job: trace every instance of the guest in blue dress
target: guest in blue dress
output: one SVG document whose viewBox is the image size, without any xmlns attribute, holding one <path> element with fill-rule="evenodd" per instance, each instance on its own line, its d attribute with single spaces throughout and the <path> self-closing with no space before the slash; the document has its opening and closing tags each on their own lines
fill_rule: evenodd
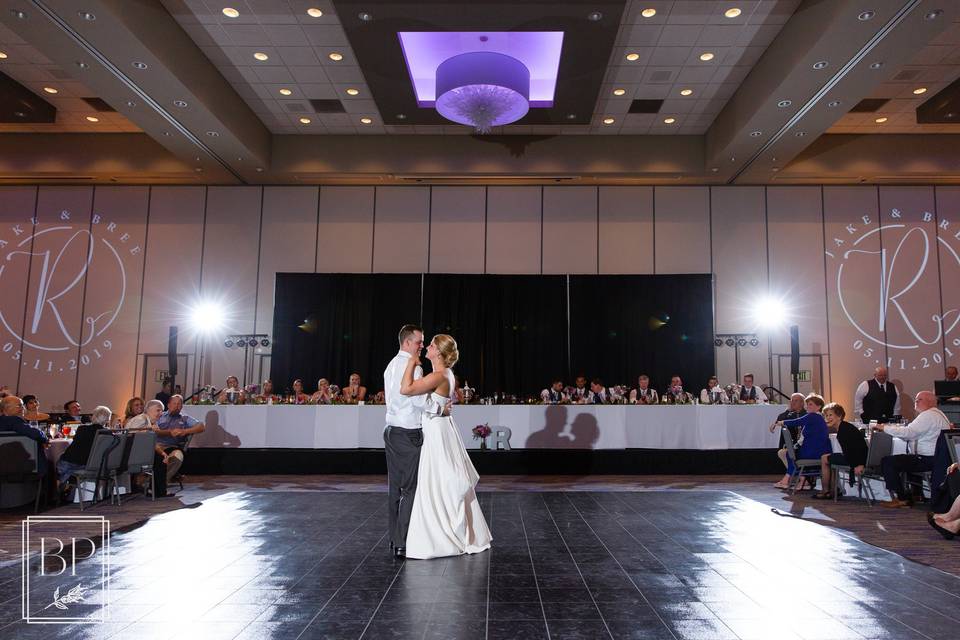
<svg viewBox="0 0 960 640">
<path fill-rule="evenodd" d="M 825 402 L 821 395 L 811 394 L 805 398 L 805 406 L 807 413 L 799 418 L 781 421 L 779 426 L 798 427 L 798 444 L 796 450 L 796 458 L 821 460 L 821 456 L 832 452 L 828 428 L 821 412 Z M 794 460 L 788 457 L 788 464 L 787 473 L 792 475 L 795 469 Z"/>
</svg>

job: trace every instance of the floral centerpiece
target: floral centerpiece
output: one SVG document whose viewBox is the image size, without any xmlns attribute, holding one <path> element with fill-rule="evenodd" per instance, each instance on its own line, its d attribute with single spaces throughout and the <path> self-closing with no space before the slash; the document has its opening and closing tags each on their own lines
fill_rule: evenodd
<svg viewBox="0 0 960 640">
<path fill-rule="evenodd" d="M 475 426 L 472 430 L 473 438 L 481 440 L 480 445 L 482 450 L 487 449 L 486 438 L 493 432 L 487 423 Z"/>
</svg>

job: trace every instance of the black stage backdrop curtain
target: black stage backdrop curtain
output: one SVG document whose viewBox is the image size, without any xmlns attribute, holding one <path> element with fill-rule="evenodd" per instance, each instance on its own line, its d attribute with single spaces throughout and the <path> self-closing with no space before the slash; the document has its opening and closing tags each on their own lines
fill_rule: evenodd
<svg viewBox="0 0 960 640">
<path fill-rule="evenodd" d="M 358 372 L 371 394 L 383 388 L 382 375 L 387 362 L 398 352 L 397 334 L 402 324 L 419 322 L 422 278 L 420 274 L 277 274 L 275 302 L 271 377 L 278 392 L 288 389 L 295 378 L 302 378 L 307 392 L 315 390 L 319 378 L 326 377 L 333 384 L 345 386 L 352 371 Z"/>
<path fill-rule="evenodd" d="M 571 373 L 601 378 L 607 386 L 625 384 L 635 388 L 638 375 L 645 373 L 651 377 L 651 386 L 662 391 L 674 373 L 681 376 L 688 391 L 702 388 L 714 369 L 711 275 L 652 275 L 570 276 Z"/>
<path fill-rule="evenodd" d="M 566 276 L 472 275 L 432 275 L 425 275 L 424 287 L 423 324 L 427 340 L 436 333 L 448 333 L 457 340 L 461 358 L 454 370 L 460 378 L 486 396 L 498 392 L 521 396 L 532 396 L 548 385 L 552 376 L 564 376 L 567 368 Z"/>
</svg>

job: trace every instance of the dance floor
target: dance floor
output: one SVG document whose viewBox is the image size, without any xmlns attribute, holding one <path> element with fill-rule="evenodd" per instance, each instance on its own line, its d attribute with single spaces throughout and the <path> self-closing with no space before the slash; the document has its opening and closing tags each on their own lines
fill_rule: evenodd
<svg viewBox="0 0 960 640">
<path fill-rule="evenodd" d="M 429 561 L 395 561 L 389 554 L 384 534 L 385 496 L 382 492 L 232 491 L 206 500 L 198 506 L 157 515 L 138 528 L 115 534 L 111 542 L 112 590 L 108 622 L 95 625 L 27 625 L 19 621 L 20 570 L 16 565 L 1 569 L 0 638 L 290 638 L 464 638 L 533 638 L 742 639 L 953 638 L 960 623 L 960 578 L 912 562 L 824 526 L 777 513 L 768 506 L 724 490 L 618 492 L 483 492 L 479 496 L 494 535 L 494 549 L 480 555 Z"/>
</svg>

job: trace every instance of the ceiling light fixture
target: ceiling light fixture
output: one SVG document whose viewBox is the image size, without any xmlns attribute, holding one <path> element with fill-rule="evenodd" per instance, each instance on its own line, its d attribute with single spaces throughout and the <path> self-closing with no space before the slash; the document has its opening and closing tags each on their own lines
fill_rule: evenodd
<svg viewBox="0 0 960 640">
<path fill-rule="evenodd" d="M 360 119 L 360 122 L 365 125 L 368 125 L 373 123 L 372 119 L 368 117 L 364 117 Z"/>
<path fill-rule="evenodd" d="M 575 115 L 577 114 L 569 113 L 571 114 L 567 114 L 566 117 L 569 120 L 575 120 L 577 116 Z"/>
<path fill-rule="evenodd" d="M 799 132 L 795 132 L 794 136 L 797 137 L 803 137 L 807 134 L 806 133 L 802 131 L 797 131 Z"/>
<path fill-rule="evenodd" d="M 367 12 L 362 12 L 358 14 L 358 19 L 364 22 L 371 22 L 373 19 L 373 15 Z"/>
<path fill-rule="evenodd" d="M 781 108 L 785 108 L 791 106 L 793 101 L 789 100 L 782 100 L 777 103 L 777 106 Z"/>
<path fill-rule="evenodd" d="M 347 88 L 345 92 L 349 95 L 352 96 L 356 96 L 359 94 L 359 90 L 355 88 Z"/>
<path fill-rule="evenodd" d="M 680 90 L 680 95 L 683 96 L 689 96 L 693 94 L 693 90 L 688 88 Z"/>
<path fill-rule="evenodd" d="M 875 70 L 882 68 L 884 63 L 882 62 L 874 62 L 869 65 L 869 68 Z"/>
<path fill-rule="evenodd" d="M 752 137 L 759 137 L 762 135 L 762 131 L 756 130 L 757 131 L 753 131 L 748 134 Z"/>
<path fill-rule="evenodd" d="M 610 125 L 615 123 L 615 118 L 611 117 L 607 117 L 603 119 L 603 124 L 606 125 Z"/>
<path fill-rule="evenodd" d="M 51 87 L 43 87 L 43 91 L 44 91 L 49 94 L 57 94 L 58 92 L 59 91 L 55 88 Z"/>
<path fill-rule="evenodd" d="M 96 18 L 95 14 L 85 11 L 79 11 L 78 16 L 87 21 L 96 21 Z"/>
<path fill-rule="evenodd" d="M 603 19 L 603 15 L 600 11 L 594 11 L 589 13 L 587 17 L 589 21 L 597 22 Z"/>
<path fill-rule="evenodd" d="M 227 17 L 231 18 L 235 18 L 239 17 L 240 13 L 236 8 L 230 7 L 226 7 L 222 9 L 222 13 Z"/>
<path fill-rule="evenodd" d="M 323 11 L 318 8 L 308 8 L 306 12 L 309 16 L 315 18 L 319 18 L 323 16 Z"/>
<path fill-rule="evenodd" d="M 408 117 L 406 115 L 401 113 L 396 115 L 396 119 L 400 120 L 404 120 Z"/>
<path fill-rule="evenodd" d="M 206 134 L 207 136 L 212 137 L 218 137 L 221 135 L 216 131 L 207 131 Z"/>
<path fill-rule="evenodd" d="M 8 57 L 8 56 L 5 52 L 1 51 L 0 52 L 0 59 L 7 59 Z"/>
<path fill-rule="evenodd" d="M 17 117 L 22 118 L 26 117 L 26 114 L 24 112 L 20 111 L 17 111 L 13 114 Z"/>
<path fill-rule="evenodd" d="M 927 87 L 920 87 L 913 90 L 913 94 L 917 95 L 921 95 L 927 91 Z"/>
<path fill-rule="evenodd" d="M 827 67 L 829 63 L 827 62 L 829 61 L 823 61 L 823 60 L 817 62 L 813 64 L 813 69 L 817 70 L 821 70 Z"/>
<path fill-rule="evenodd" d="M 94 123 L 99 122 L 99 118 L 92 116 L 88 116 L 87 115 L 86 120 L 92 123 Z"/>
<path fill-rule="evenodd" d="M 343 59 L 343 55 L 341 53 L 337 52 L 333 52 L 328 55 L 328 56 L 330 60 L 337 62 L 341 61 Z"/>
<path fill-rule="evenodd" d="M 131 63 L 133 67 L 140 70 L 144 70 L 148 68 L 148 66 L 146 63 L 139 61 L 135 61 Z M 85 63 L 80 63 L 81 65 Z M 83 68 L 85 67 L 80 67 Z"/>
<path fill-rule="evenodd" d="M 279 93 L 284 96 L 288 96 L 292 95 L 292 90 L 288 88 L 281 88 L 280 90 L 279 88 Z"/>
<path fill-rule="evenodd" d="M 888 118 L 886 117 L 880 117 L 875 119 L 875 123 L 881 124 L 887 122 Z"/>
<path fill-rule="evenodd" d="M 631 53 L 626 54 L 625 58 L 629 61 L 635 61 L 639 59 L 639 55 L 640 54 L 631 52 Z"/>
<path fill-rule="evenodd" d="M 703 52 L 698 58 L 702 61 L 710 61 L 715 58 L 714 57 L 714 53 L 710 52 Z"/>
<path fill-rule="evenodd" d="M 943 9 L 936 9 L 926 14 L 925 17 L 926 20 L 933 20 L 940 16 L 943 12 Z"/>
<path fill-rule="evenodd" d="M 712 169 L 711 167 L 711 172 L 715 172 L 715 173 L 719 171 L 718 167 L 713 167 Z"/>
<path fill-rule="evenodd" d="M 311 119 L 306 117 L 301 117 L 298 121 L 302 124 L 309 124 L 311 123 Z"/>
<path fill-rule="evenodd" d="M 726 18 L 735 18 L 740 16 L 742 12 L 740 8 L 734 7 L 726 10 L 724 14 Z"/>
<path fill-rule="evenodd" d="M 130 108 L 134 108 L 136 105 L 136 104 L 134 101 L 130 100 L 127 101 L 126 102 L 126 106 Z"/>
<path fill-rule="evenodd" d="M 80 61 L 76 62 L 76 64 L 80 69 L 87 69 L 89 66 L 86 62 Z"/>
<path fill-rule="evenodd" d="M 174 105 L 180 108 L 185 108 L 189 105 L 186 101 L 177 99 L 173 103 Z"/>
<path fill-rule="evenodd" d="M 827 103 L 827 107 L 833 108 L 838 107 L 841 103 L 842 102 L 838 100 L 834 100 Z"/>
<path fill-rule="evenodd" d="M 258 172 L 262 172 L 265 170 L 261 167 L 257 167 L 256 170 Z"/>
<path fill-rule="evenodd" d="M 858 16 L 858 21 L 867 21 L 871 19 L 875 16 L 875 12 L 871 10 L 862 12 Z"/>
<path fill-rule="evenodd" d="M 265 53 L 261 52 L 257 52 L 253 54 L 254 58 L 259 61 L 265 61 L 269 59 L 269 56 Z"/>
<path fill-rule="evenodd" d="M 646 8 L 641 11 L 641 16 L 645 18 L 650 18 L 655 16 L 657 12 L 655 8 Z"/>
<path fill-rule="evenodd" d="M 20 10 L 11 10 L 12 15 L 13 15 L 17 18 L 22 20 L 27 18 L 27 14 L 24 12 Z"/>
<path fill-rule="evenodd" d="M 625 95 L 626 91 L 625 89 L 621 88 L 617 88 L 613 90 L 613 95 L 617 96 L 621 96 Z"/>
<path fill-rule="evenodd" d="M 671 117 L 670 117 L 663 119 L 664 124 L 672 124 L 676 122 L 675 118 Z"/>
</svg>

